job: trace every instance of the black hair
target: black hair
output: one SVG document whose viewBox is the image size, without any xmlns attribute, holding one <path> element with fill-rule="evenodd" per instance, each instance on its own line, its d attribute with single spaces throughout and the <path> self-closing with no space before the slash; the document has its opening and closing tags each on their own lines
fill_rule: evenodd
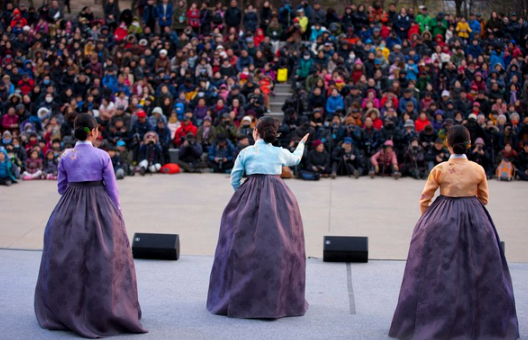
<svg viewBox="0 0 528 340">
<path fill-rule="evenodd" d="M 467 128 L 461 125 L 455 125 L 449 129 L 447 136 L 448 145 L 452 147 L 455 154 L 465 154 L 467 149 L 470 144 L 470 136 L 469 132 Z"/>
<path fill-rule="evenodd" d="M 276 140 L 279 123 L 279 121 L 272 117 L 267 116 L 259 119 L 257 122 L 256 128 L 259 134 L 264 140 L 267 143 L 272 143 Z"/>
<path fill-rule="evenodd" d="M 85 113 L 81 113 L 75 118 L 74 123 L 74 134 L 75 138 L 81 141 L 85 141 L 87 139 L 88 135 L 91 131 L 97 127 L 97 123 L 95 119 L 92 115 Z"/>
</svg>

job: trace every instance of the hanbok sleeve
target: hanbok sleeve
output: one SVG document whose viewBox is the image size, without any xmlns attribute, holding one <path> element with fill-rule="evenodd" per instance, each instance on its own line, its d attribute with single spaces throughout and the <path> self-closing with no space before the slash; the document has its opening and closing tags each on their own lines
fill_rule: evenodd
<svg viewBox="0 0 528 340">
<path fill-rule="evenodd" d="M 114 201 L 120 211 L 121 209 L 119 198 L 119 194 L 117 186 L 116 181 L 113 165 L 111 159 L 106 153 L 103 160 L 103 179 L 105 183 L 105 187 L 107 192 L 112 200 Z"/>
<path fill-rule="evenodd" d="M 244 162 L 246 151 L 247 150 L 242 150 L 237 157 L 233 168 L 231 172 L 230 178 L 231 184 L 233 188 L 235 191 L 240 187 L 240 183 L 244 172 Z"/>
<path fill-rule="evenodd" d="M 426 184 L 422 193 L 420 201 L 421 213 L 422 215 L 426 212 L 430 205 L 436 191 L 439 187 L 439 183 L 438 178 L 441 172 L 435 167 L 430 173 Z"/>
<path fill-rule="evenodd" d="M 63 195 L 67 189 L 68 183 L 68 178 L 66 170 L 64 168 L 63 162 L 63 158 L 61 158 L 60 163 L 59 161 L 57 180 L 58 190 L 58 194 Z"/>
<path fill-rule="evenodd" d="M 288 150 L 284 149 L 281 150 L 281 160 L 283 165 L 286 166 L 294 166 L 299 164 L 301 160 L 304 153 L 305 144 L 304 142 L 300 142 L 297 147 L 294 151 L 293 153 Z"/>
<path fill-rule="evenodd" d="M 480 168 L 481 181 L 479 183 L 477 189 L 477 198 L 483 203 L 481 204 L 487 205 L 487 204 L 489 200 L 489 192 L 488 183 L 485 171 L 482 167 L 479 166 Z"/>
</svg>

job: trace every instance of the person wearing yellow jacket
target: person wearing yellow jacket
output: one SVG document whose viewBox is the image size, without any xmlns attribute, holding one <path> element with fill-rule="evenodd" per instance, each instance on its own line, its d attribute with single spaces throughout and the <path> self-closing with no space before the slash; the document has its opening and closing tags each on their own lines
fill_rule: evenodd
<svg viewBox="0 0 528 340">
<path fill-rule="evenodd" d="M 308 27 L 308 22 L 309 24 L 308 18 L 305 14 L 304 11 L 305 10 L 301 8 L 297 10 L 298 14 L 297 18 L 299 19 L 299 26 L 300 24 L 302 34 L 304 35 Z"/>
<path fill-rule="evenodd" d="M 456 27 L 456 31 L 457 31 L 459 37 L 464 39 L 468 39 L 469 37 L 469 33 L 473 32 L 472 31 L 468 23 L 464 17 L 462 17 L 460 21 L 458 23 Z"/>
</svg>

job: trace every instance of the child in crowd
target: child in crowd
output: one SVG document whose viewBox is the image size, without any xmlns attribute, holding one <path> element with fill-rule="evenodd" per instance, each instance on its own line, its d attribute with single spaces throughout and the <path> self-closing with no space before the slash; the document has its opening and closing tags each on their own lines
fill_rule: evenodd
<svg viewBox="0 0 528 340">
<path fill-rule="evenodd" d="M 55 180 L 57 179 L 58 169 L 58 161 L 56 157 L 55 158 L 54 150 L 50 149 L 46 150 L 46 154 L 45 158 L 43 162 L 43 173 L 42 178 L 45 179 L 51 180 Z"/>
<path fill-rule="evenodd" d="M 22 175 L 23 180 L 27 181 L 29 180 L 42 179 L 43 173 L 43 162 L 40 156 L 40 152 L 38 147 L 34 147 L 29 153 L 29 157 L 26 161 L 25 166 L 25 170 Z"/>
<path fill-rule="evenodd" d="M 17 182 L 17 181 L 14 175 L 11 170 L 12 169 L 12 165 L 5 148 L 1 147 L 0 148 L 0 185 L 11 186 L 12 184 Z"/>
<path fill-rule="evenodd" d="M 120 180 L 124 178 L 126 173 L 125 171 L 125 167 L 126 165 L 114 147 L 112 147 L 108 149 L 108 153 L 112 162 L 116 179 Z"/>
</svg>

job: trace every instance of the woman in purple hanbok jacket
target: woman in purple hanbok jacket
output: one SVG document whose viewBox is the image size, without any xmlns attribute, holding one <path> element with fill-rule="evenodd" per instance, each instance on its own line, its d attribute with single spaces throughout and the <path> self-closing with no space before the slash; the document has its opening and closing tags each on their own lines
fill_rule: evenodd
<svg viewBox="0 0 528 340">
<path fill-rule="evenodd" d="M 91 142 L 98 137 L 95 118 L 87 114 L 80 114 L 75 121 L 75 136 L 79 140 L 74 149 L 67 150 L 61 157 L 58 175 L 58 190 L 62 197 L 53 212 L 46 227 L 44 237 L 44 247 L 35 295 L 35 313 L 41 327 L 53 330 L 71 330 L 84 337 L 95 338 L 127 332 L 134 333 L 143 333 L 148 332 L 140 325 L 141 310 L 139 305 L 134 265 L 122 215 L 120 211 L 120 204 L 111 160 L 107 153 L 93 147 Z"/>
<path fill-rule="evenodd" d="M 264 117 L 258 121 L 254 134 L 255 145 L 245 148 L 238 156 L 231 174 L 231 183 L 236 191 L 224 211 L 221 222 L 220 233 L 211 275 L 207 303 L 207 308 L 211 313 L 238 318 L 275 318 L 304 315 L 308 307 L 305 297 L 305 253 L 303 227 L 298 204 L 293 194 L 280 177 L 283 165 L 290 166 L 297 165 L 301 160 L 307 135 L 303 139 L 293 154 L 287 150 L 275 147 L 271 143 L 276 139 L 278 123 L 274 118 Z M 245 171 L 249 179 L 241 185 L 240 181 Z"/>
</svg>

